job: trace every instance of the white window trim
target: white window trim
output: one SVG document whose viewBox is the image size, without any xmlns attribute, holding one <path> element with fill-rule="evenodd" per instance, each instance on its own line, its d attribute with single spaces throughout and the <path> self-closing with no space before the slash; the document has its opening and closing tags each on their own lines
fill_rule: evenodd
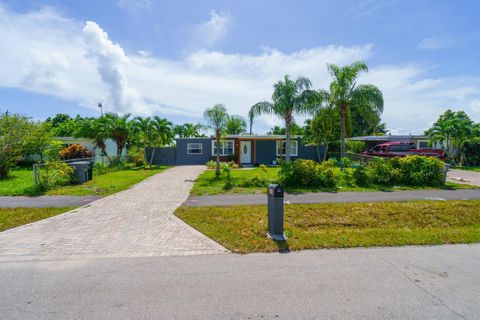
<svg viewBox="0 0 480 320">
<path fill-rule="evenodd" d="M 232 145 L 232 149 L 233 153 L 231 154 L 225 154 L 224 151 L 224 145 L 222 145 L 221 150 L 220 156 L 228 156 L 235 155 L 235 145 L 234 140 L 222 140 L 221 139 L 220 144 L 224 143 L 228 143 L 231 142 L 233 146 Z M 216 156 L 215 150 L 215 146 L 216 140 L 212 140 L 212 149 L 211 147 L 212 152 L 212 156 Z"/>
<path fill-rule="evenodd" d="M 294 150 L 291 150 L 290 156 L 298 156 L 298 141 L 296 140 L 290 140 L 292 141 L 290 142 L 295 144 L 295 148 L 292 149 Z M 280 156 L 280 143 L 287 142 L 284 140 L 277 140 L 276 143 L 276 156 Z M 285 154 L 281 155 L 283 156 L 287 153 L 285 152 L 284 152 Z"/>
<path fill-rule="evenodd" d="M 199 143 L 194 142 L 190 143 L 187 143 L 187 154 L 192 155 L 202 155 L 203 153 L 203 143 Z M 201 147 L 199 148 L 201 152 L 199 153 L 192 153 L 191 154 L 190 149 L 199 149 L 197 148 L 189 148 L 191 147 L 189 146 L 193 144 L 197 144 Z"/>
</svg>

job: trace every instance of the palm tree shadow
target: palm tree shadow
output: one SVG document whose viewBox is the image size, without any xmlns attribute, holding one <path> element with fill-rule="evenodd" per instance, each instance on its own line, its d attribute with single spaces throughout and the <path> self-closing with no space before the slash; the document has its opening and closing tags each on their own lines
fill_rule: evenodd
<svg viewBox="0 0 480 320">
<path fill-rule="evenodd" d="M 274 241 L 277 246 L 279 254 L 280 253 L 285 254 L 290 252 L 289 246 L 287 241 L 285 240 L 274 240 Z"/>
</svg>

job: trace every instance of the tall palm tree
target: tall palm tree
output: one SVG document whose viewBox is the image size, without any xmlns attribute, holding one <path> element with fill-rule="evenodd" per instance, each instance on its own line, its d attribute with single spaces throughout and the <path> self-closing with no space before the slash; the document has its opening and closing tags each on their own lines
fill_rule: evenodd
<svg viewBox="0 0 480 320">
<path fill-rule="evenodd" d="M 286 135 L 285 161 L 290 162 L 291 138 L 291 129 L 294 119 L 293 117 L 294 113 L 305 114 L 312 112 L 314 108 L 314 104 L 318 97 L 318 93 L 314 90 L 310 90 L 311 86 L 311 81 L 307 78 L 299 76 L 296 80 L 291 80 L 288 75 L 285 75 L 283 81 L 281 80 L 274 84 L 274 91 L 272 95 L 272 102 L 265 101 L 259 102 L 252 106 L 249 112 L 250 126 L 250 133 L 254 118 L 263 114 L 273 114 L 283 119 L 285 123 Z"/>
<path fill-rule="evenodd" d="M 127 114 L 120 116 L 113 113 L 108 113 L 105 115 L 105 119 L 109 137 L 115 141 L 117 148 L 116 157 L 117 155 L 117 160 L 120 160 L 124 148 L 131 132 L 133 123 L 129 119 L 131 114 Z"/>
<path fill-rule="evenodd" d="M 96 147 L 100 148 L 102 155 L 105 155 L 111 164 L 111 159 L 106 150 L 106 141 L 109 137 L 109 133 L 107 124 L 105 116 L 98 118 L 87 118 L 77 121 L 73 133 L 74 137 L 79 138 L 85 138 L 93 140 Z"/>
<path fill-rule="evenodd" d="M 173 133 L 173 124 L 169 121 L 167 119 L 158 117 L 159 116 L 154 116 L 152 120 L 154 128 L 158 138 L 157 142 L 156 140 L 157 145 L 162 146 L 170 145 L 173 141 L 174 134 Z"/>
<path fill-rule="evenodd" d="M 225 130 L 226 134 L 231 134 L 236 135 L 241 134 L 246 132 L 246 122 L 244 118 L 240 116 L 236 115 L 230 115 L 232 116 L 228 116 L 228 117 Z"/>
<path fill-rule="evenodd" d="M 373 111 L 378 114 L 383 113 L 383 96 L 380 90 L 375 85 L 362 85 L 356 86 L 356 81 L 361 71 L 368 72 L 368 67 L 364 62 L 358 61 L 349 65 L 341 67 L 334 64 L 329 64 L 328 69 L 333 79 L 330 85 L 329 93 L 330 104 L 335 106 L 339 112 L 340 118 L 341 148 L 340 156 L 345 158 L 346 122 L 350 107 L 353 105 Z"/>
<path fill-rule="evenodd" d="M 228 118 L 228 114 L 226 109 L 223 104 L 217 104 L 210 108 L 207 108 L 204 112 L 204 116 L 209 126 L 213 129 L 215 133 L 216 145 L 216 176 L 219 177 L 220 175 L 220 144 L 222 132 L 226 125 Z"/>
<path fill-rule="evenodd" d="M 180 138 L 197 137 L 201 137 L 203 135 L 199 132 L 204 129 L 204 126 L 200 124 L 186 123 L 185 123 L 181 125 L 176 125 L 174 128 L 174 134 L 178 136 Z"/>
</svg>

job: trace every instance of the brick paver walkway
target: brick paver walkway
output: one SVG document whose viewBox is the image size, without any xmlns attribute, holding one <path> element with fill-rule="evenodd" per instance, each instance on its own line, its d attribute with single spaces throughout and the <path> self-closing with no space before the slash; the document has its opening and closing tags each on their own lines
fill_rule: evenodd
<svg viewBox="0 0 480 320">
<path fill-rule="evenodd" d="M 173 168 L 149 178 L 129 189 L 102 199 L 89 205 L 67 213 L 0 233 L 0 261 L 41 260 L 77 258 L 97 258 L 208 254 L 218 253 L 227 251 L 223 247 L 195 230 L 173 215 L 174 210 L 183 203 L 187 197 L 195 179 L 205 168 L 201 166 L 182 166 Z"/>
</svg>

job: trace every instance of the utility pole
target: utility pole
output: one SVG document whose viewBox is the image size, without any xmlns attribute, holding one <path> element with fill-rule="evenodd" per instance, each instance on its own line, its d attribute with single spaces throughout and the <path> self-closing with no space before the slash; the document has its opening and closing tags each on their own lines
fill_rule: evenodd
<svg viewBox="0 0 480 320">
<path fill-rule="evenodd" d="M 98 108 L 100 109 L 101 115 L 102 117 L 103 115 L 103 106 L 101 102 L 98 103 Z"/>
</svg>

